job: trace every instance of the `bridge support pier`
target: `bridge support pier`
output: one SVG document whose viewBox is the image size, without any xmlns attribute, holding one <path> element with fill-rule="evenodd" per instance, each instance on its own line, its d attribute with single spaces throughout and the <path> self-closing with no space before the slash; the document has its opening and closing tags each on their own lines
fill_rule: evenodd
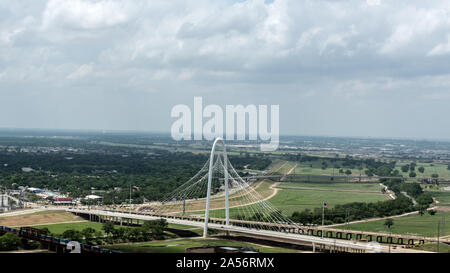
<svg viewBox="0 0 450 273">
<path fill-rule="evenodd" d="M 214 142 L 211 150 L 208 174 L 208 181 L 207 190 L 206 203 L 205 212 L 203 237 L 206 238 L 208 233 L 209 211 L 210 206 L 210 202 L 213 171 L 214 155 L 215 149 L 217 142 L 221 142 L 223 146 L 224 169 L 225 183 L 225 202 L 226 218 L 227 226 L 229 223 L 229 216 L 228 193 L 228 175 L 227 160 L 225 143 L 222 137 L 217 137 Z"/>
</svg>

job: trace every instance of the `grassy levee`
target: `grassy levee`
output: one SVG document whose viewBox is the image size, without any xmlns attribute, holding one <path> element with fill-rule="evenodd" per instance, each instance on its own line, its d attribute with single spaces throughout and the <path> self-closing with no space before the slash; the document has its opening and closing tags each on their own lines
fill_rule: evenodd
<svg viewBox="0 0 450 273">
<path fill-rule="evenodd" d="M 329 191 L 338 190 L 350 190 L 368 192 L 375 192 L 380 193 L 382 188 L 378 183 L 341 183 L 325 182 L 321 183 L 307 182 L 283 182 L 277 186 L 277 188 L 286 189 L 300 189 L 305 188 L 318 189 L 331 190 Z"/>
<path fill-rule="evenodd" d="M 0 225 L 15 227 L 24 226 L 55 223 L 61 222 L 65 222 L 84 221 L 84 219 L 69 212 L 61 211 L 54 211 L 50 210 L 48 211 L 44 211 L 28 214 L 14 216 L 4 217 L 0 217 Z"/>
<path fill-rule="evenodd" d="M 94 229 L 103 233 L 102 227 L 103 225 L 102 223 L 94 222 L 82 222 L 78 223 L 63 223 L 59 224 L 41 225 L 35 225 L 34 227 L 39 229 L 46 228 L 53 234 L 62 234 L 64 231 L 69 230 L 74 230 L 81 231 L 84 229 L 89 227 Z"/>
<path fill-rule="evenodd" d="M 251 247 L 258 250 L 263 253 L 296 253 L 302 251 L 287 248 L 263 246 L 255 244 L 244 242 L 230 240 L 194 238 L 192 239 L 184 239 L 160 241 L 154 241 L 141 243 L 125 244 L 119 244 L 108 246 L 109 249 L 118 250 L 123 252 L 140 253 L 185 253 L 186 248 L 199 247 L 206 245 L 213 246 L 228 246 Z"/>
<path fill-rule="evenodd" d="M 447 169 L 447 165 L 446 164 L 438 163 L 424 163 L 418 162 L 415 168 L 415 171 L 418 177 L 431 177 L 432 174 L 438 174 L 440 178 L 441 177 L 450 177 L 450 170 Z M 409 161 L 398 161 L 396 165 L 396 169 L 400 171 L 400 173 L 406 176 L 408 175 L 409 171 L 405 173 L 401 171 L 401 167 L 403 166 L 412 163 Z M 424 167 L 424 169 L 425 169 L 423 174 L 418 171 L 419 166 L 420 167 Z"/>
<path fill-rule="evenodd" d="M 293 212 L 308 209 L 320 208 L 322 206 L 322 202 L 327 202 L 331 208 L 338 204 L 342 204 L 354 202 L 374 202 L 386 200 L 385 196 L 380 193 L 365 193 L 343 192 L 323 191 L 305 190 L 281 189 L 274 197 L 269 200 L 274 206 L 281 210 L 284 215 L 290 216 Z"/>
<path fill-rule="evenodd" d="M 356 189 L 351 188 L 352 184 L 347 184 L 335 183 L 336 187 L 342 190 L 349 190 L 354 189 L 355 192 L 336 191 L 332 191 L 333 186 L 325 184 L 307 184 L 309 185 L 316 185 L 307 190 L 301 190 L 302 184 L 287 182 L 283 182 L 278 186 L 279 190 L 277 194 L 268 200 L 274 207 L 278 209 L 286 216 L 291 216 L 294 211 L 301 211 L 305 209 L 309 209 L 320 208 L 325 200 L 332 208 L 338 204 L 343 204 L 351 202 L 374 202 L 386 200 L 386 197 L 376 188 L 382 188 L 377 184 L 362 184 L 354 185 Z M 250 216 L 254 213 L 260 211 L 263 207 L 259 203 L 247 206 L 230 208 L 230 218 L 235 219 L 240 215 L 245 215 Z M 222 218 L 225 217 L 225 209 L 210 210 L 210 217 Z M 200 215 L 205 214 L 203 210 L 190 213 Z M 294 185 L 298 187 L 289 188 L 289 185 Z"/>
<path fill-rule="evenodd" d="M 421 216 L 417 214 L 402 217 L 394 218 L 394 224 L 391 228 L 392 233 L 397 234 L 417 235 L 418 236 L 433 237 L 437 236 L 437 225 L 440 220 L 442 224 L 443 216 L 447 224 L 441 227 L 440 236 L 450 235 L 450 212 L 439 212 L 434 215 L 430 215 L 427 213 Z M 385 220 L 379 220 L 348 225 L 348 229 L 366 231 L 389 233 L 389 229 L 384 224 Z M 347 225 L 343 225 L 338 228 L 346 229 Z"/>
<path fill-rule="evenodd" d="M 450 191 L 425 191 L 430 194 L 440 203 L 437 205 L 446 207 L 450 206 Z"/>
<path fill-rule="evenodd" d="M 427 243 L 425 244 L 416 246 L 414 249 L 428 251 L 434 252 L 438 252 L 437 243 Z M 450 245 L 448 245 L 444 243 L 439 243 L 439 253 L 450 253 Z"/>
</svg>

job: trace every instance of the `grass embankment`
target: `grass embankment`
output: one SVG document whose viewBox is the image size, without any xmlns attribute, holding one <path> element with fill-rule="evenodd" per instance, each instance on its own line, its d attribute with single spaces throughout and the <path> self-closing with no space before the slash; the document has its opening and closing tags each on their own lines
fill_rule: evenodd
<svg viewBox="0 0 450 273">
<path fill-rule="evenodd" d="M 394 224 L 391 228 L 392 234 L 402 234 L 422 236 L 429 237 L 433 237 L 437 236 L 437 230 L 438 222 L 441 221 L 441 227 L 440 236 L 450 235 L 450 212 L 438 212 L 434 215 L 430 215 L 427 213 L 421 216 L 418 214 L 394 218 Z M 348 229 L 367 231 L 388 233 L 389 229 L 384 224 L 385 220 L 378 220 L 362 223 L 352 224 L 348 225 Z M 338 227 L 340 228 L 347 229 L 346 225 Z M 446 224 L 442 226 L 443 216 Z"/>
<path fill-rule="evenodd" d="M 182 239 L 159 241 L 154 241 L 141 243 L 125 244 L 108 246 L 109 249 L 118 250 L 123 252 L 138 253 L 185 253 L 186 248 L 199 247 L 206 245 L 213 246 L 228 246 L 251 247 L 258 250 L 263 253 L 297 253 L 302 251 L 287 248 L 263 246 L 255 244 L 244 242 L 229 240 L 210 238 L 212 239 L 195 238 L 190 239 Z"/>
<path fill-rule="evenodd" d="M 61 211 L 53 211 L 43 211 L 30 214 L 19 215 L 15 216 L 3 217 L 0 218 L 0 225 L 15 227 L 25 226 L 46 224 L 55 223 L 66 222 L 85 221 L 84 219 L 69 212 Z"/>
</svg>

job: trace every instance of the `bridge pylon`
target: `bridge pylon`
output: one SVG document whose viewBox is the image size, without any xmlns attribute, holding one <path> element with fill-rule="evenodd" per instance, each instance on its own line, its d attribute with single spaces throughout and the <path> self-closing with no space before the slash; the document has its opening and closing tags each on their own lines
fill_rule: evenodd
<svg viewBox="0 0 450 273">
<path fill-rule="evenodd" d="M 210 157 L 208 175 L 207 193 L 206 202 L 205 212 L 203 237 L 206 238 L 208 232 L 209 212 L 211 195 L 211 191 L 213 175 L 214 156 L 215 152 L 216 144 L 221 141 L 223 149 L 224 167 L 224 173 L 225 195 L 225 207 L 226 225 L 229 226 L 229 201 L 228 194 L 229 196 L 228 185 L 228 162 L 225 143 L 224 139 L 220 137 L 217 137 L 214 142 L 211 150 Z"/>
</svg>

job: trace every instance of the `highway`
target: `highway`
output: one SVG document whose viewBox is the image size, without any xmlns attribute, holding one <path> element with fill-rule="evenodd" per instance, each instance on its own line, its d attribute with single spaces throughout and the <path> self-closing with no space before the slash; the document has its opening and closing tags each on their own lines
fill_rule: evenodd
<svg viewBox="0 0 450 273">
<path fill-rule="evenodd" d="M 314 246 L 324 246 L 328 249 L 334 249 L 338 248 L 343 249 L 360 250 L 358 251 L 371 253 L 380 252 L 389 252 L 389 246 L 382 245 L 374 242 L 367 242 L 338 239 L 328 238 L 323 238 L 315 236 L 306 235 L 264 230 L 235 226 L 228 226 L 220 224 L 209 223 L 208 226 L 213 229 L 250 235 L 258 237 L 274 238 L 288 240 L 291 242 L 308 243 Z M 124 218 L 142 220 L 156 220 L 162 217 L 131 213 L 116 212 L 101 210 L 90 210 L 69 208 L 65 210 L 73 213 L 88 214 L 111 217 Z M 203 228 L 204 222 L 202 221 L 194 221 L 170 218 L 165 218 L 168 223 L 193 226 Z M 400 248 L 395 249 L 391 247 L 390 252 L 394 253 L 417 252 L 417 251 Z"/>
</svg>

